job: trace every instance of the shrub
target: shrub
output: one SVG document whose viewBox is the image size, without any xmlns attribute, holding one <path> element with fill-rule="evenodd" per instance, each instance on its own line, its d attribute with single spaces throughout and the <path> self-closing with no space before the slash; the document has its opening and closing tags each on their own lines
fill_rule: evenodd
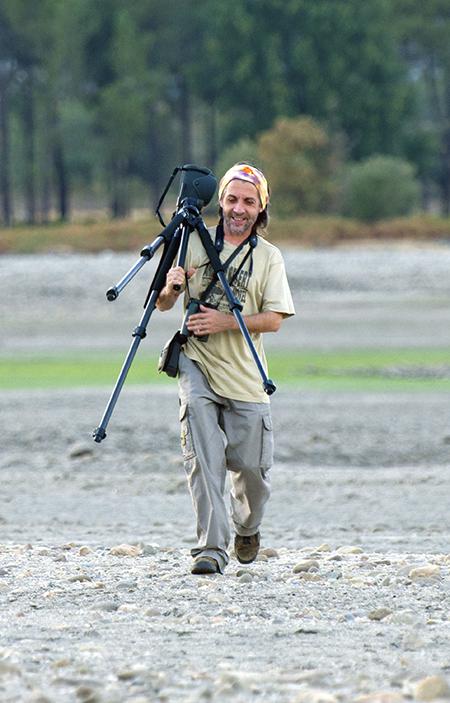
<svg viewBox="0 0 450 703">
<path fill-rule="evenodd" d="M 316 212 L 327 210 L 333 191 L 331 178 L 333 169 L 333 157 L 331 143 L 325 131 L 310 117 L 277 119 L 272 129 L 261 134 L 258 140 L 258 153 L 264 170 L 274 195 L 273 203 L 274 211 L 286 216 L 293 215 L 304 212 Z"/>
<path fill-rule="evenodd" d="M 346 215 L 370 222 L 409 214 L 417 206 L 419 195 L 419 185 L 415 178 L 413 166 L 404 160 L 395 157 L 379 155 L 371 157 L 363 162 L 350 166 L 344 179 L 343 196 L 343 211 Z"/>
</svg>

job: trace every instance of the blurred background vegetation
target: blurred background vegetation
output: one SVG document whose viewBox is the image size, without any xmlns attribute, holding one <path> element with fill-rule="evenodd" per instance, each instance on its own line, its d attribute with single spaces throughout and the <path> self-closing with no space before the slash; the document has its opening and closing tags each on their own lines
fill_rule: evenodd
<svg viewBox="0 0 450 703">
<path fill-rule="evenodd" d="M 273 191 L 274 231 L 292 240 L 304 233 L 305 240 L 330 242 L 349 237 L 411 236 L 450 237 L 450 2 L 445 0 L 239 0 L 226 3 L 215 0 L 65 0 L 0 0 L 0 220 L 4 252 L 20 240 L 20 225 L 117 219 L 117 227 L 109 230 L 108 246 L 127 248 L 143 244 L 129 218 L 148 217 L 175 166 L 189 162 L 211 167 L 218 176 L 236 160 L 249 159 L 266 172 Z M 39 241 L 52 240 L 52 224 L 40 230 Z M 70 238 L 87 236 L 71 227 Z"/>
</svg>

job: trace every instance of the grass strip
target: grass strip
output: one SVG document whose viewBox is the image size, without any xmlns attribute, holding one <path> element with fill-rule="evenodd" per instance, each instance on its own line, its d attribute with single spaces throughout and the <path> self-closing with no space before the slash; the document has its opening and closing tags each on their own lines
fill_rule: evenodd
<svg viewBox="0 0 450 703">
<path fill-rule="evenodd" d="M 280 389 L 299 388 L 325 390 L 378 391 L 450 391 L 450 349 L 422 349 L 388 350 L 373 350 L 274 352 L 268 354 L 270 376 Z M 54 357 L 28 357 L 0 358 L 0 389 L 42 389 L 99 386 L 114 386 L 125 358 L 114 354 L 96 355 L 70 355 Z M 157 355 L 137 354 L 126 379 L 126 384 L 169 384 L 177 381 L 157 372 Z"/>
</svg>

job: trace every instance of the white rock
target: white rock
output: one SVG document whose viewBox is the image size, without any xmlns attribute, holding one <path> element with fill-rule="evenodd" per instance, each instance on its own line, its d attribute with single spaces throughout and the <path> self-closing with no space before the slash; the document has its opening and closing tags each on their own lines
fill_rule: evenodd
<svg viewBox="0 0 450 703">
<path fill-rule="evenodd" d="M 448 698 L 450 695 L 450 689 L 445 679 L 440 676 L 429 676 L 415 683 L 413 690 L 413 699 L 419 701 L 433 701 L 442 698 Z"/>
<path fill-rule="evenodd" d="M 355 699 L 354 699 L 353 703 L 400 703 L 404 701 L 404 697 L 400 693 L 386 692 L 381 691 L 379 692 L 375 692 L 359 696 Z"/>
<path fill-rule="evenodd" d="M 394 624 L 413 625 L 419 623 L 419 619 L 416 613 L 411 610 L 406 609 L 404 610 L 400 610 L 392 614 L 391 622 Z"/>
<path fill-rule="evenodd" d="M 122 544 L 114 546 L 110 550 L 110 554 L 117 556 L 129 556 L 134 557 L 138 556 L 142 553 L 142 549 L 138 546 L 126 544 Z"/>
<path fill-rule="evenodd" d="M 392 610 L 388 608 L 384 607 L 380 607 L 369 612 L 368 614 L 368 618 L 375 621 L 380 621 L 392 613 Z"/>
<path fill-rule="evenodd" d="M 295 573 L 307 572 L 313 567 L 317 568 L 318 569 L 320 567 L 319 562 L 315 560 L 310 559 L 308 560 L 304 560 L 298 563 L 294 566 L 293 571 Z"/>
<path fill-rule="evenodd" d="M 338 700 L 336 696 L 326 691 L 318 689 L 309 689 L 299 693 L 295 699 L 295 703 L 338 703 Z"/>
<path fill-rule="evenodd" d="M 336 550 L 338 554 L 362 554 L 364 550 L 360 547 L 350 545 L 346 545 L 340 547 Z"/>
<path fill-rule="evenodd" d="M 260 550 L 259 554 L 264 555 L 270 559 L 271 558 L 279 558 L 279 554 L 278 551 L 272 548 L 264 548 Z"/>
<path fill-rule="evenodd" d="M 408 575 L 411 580 L 417 580 L 423 578 L 437 578 L 440 574 L 440 569 L 439 565 L 427 564 L 419 567 L 414 568 L 409 571 Z"/>
<path fill-rule="evenodd" d="M 311 572 L 300 572 L 298 577 L 302 580 L 307 581 L 314 582 L 322 580 L 322 576 L 317 573 Z"/>
<path fill-rule="evenodd" d="M 125 603 L 121 605 L 120 605 L 117 610 L 119 612 L 130 613 L 137 612 L 139 609 L 138 605 L 137 605 L 133 603 Z"/>
<path fill-rule="evenodd" d="M 144 611 L 144 615 L 148 617 L 157 617 L 161 615 L 161 611 L 156 608 L 150 607 Z"/>
</svg>

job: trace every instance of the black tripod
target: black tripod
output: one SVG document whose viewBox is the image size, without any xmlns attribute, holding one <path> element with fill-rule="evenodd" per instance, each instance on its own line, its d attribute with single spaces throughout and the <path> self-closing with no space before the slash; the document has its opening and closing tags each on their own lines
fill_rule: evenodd
<svg viewBox="0 0 450 703">
<path fill-rule="evenodd" d="M 268 378 L 246 326 L 241 313 L 243 306 L 235 297 L 226 278 L 224 268 L 213 242 L 200 214 L 202 208 L 210 202 L 216 187 L 216 180 L 210 170 L 191 165 L 184 165 L 174 171 L 158 206 L 158 216 L 161 203 L 176 173 L 181 170 L 183 175 L 176 211 L 171 221 L 152 244 L 146 246 L 141 252 L 141 257 L 116 285 L 109 289 L 106 294 L 108 300 L 113 301 L 144 265 L 151 259 L 163 243 L 164 249 L 158 267 L 144 303 L 145 312 L 132 334 L 134 338 L 127 355 L 99 426 L 93 432 L 94 440 L 99 443 L 106 437 L 106 429 L 141 340 L 146 336 L 146 329 L 160 293 L 166 283 L 166 275 L 177 256 L 177 266 L 184 267 L 189 237 L 193 229 L 197 231 L 218 280 L 221 284 L 229 305 L 250 350 L 262 379 L 264 391 L 270 396 L 276 389 L 274 383 Z"/>
</svg>

